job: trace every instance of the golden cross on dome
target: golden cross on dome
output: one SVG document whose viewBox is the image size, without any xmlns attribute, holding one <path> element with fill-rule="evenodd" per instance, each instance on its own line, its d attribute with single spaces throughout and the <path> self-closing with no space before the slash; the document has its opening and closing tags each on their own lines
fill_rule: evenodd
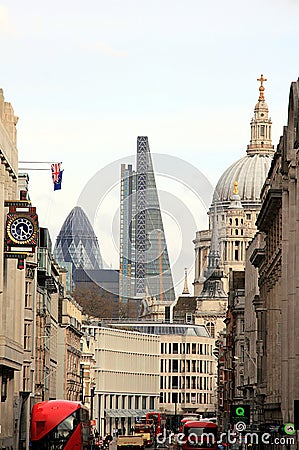
<svg viewBox="0 0 299 450">
<path fill-rule="evenodd" d="M 259 80 L 261 84 L 259 88 L 260 94 L 258 99 L 259 101 L 263 101 L 265 100 L 264 96 L 264 92 L 265 88 L 263 85 L 263 82 L 267 81 L 267 79 L 263 77 L 263 74 L 261 74 L 261 77 L 257 79 L 258 82 Z"/>
</svg>

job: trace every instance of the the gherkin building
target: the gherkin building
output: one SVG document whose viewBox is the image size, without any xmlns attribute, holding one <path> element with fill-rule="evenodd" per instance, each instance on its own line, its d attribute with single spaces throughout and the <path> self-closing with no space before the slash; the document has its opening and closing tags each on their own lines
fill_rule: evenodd
<svg viewBox="0 0 299 450">
<path fill-rule="evenodd" d="M 102 269 L 103 265 L 98 241 L 90 221 L 80 206 L 75 206 L 67 217 L 56 240 L 54 251 L 54 258 L 59 264 L 68 268 L 71 267 L 73 281 L 76 277 L 76 270 L 92 271 Z"/>
</svg>

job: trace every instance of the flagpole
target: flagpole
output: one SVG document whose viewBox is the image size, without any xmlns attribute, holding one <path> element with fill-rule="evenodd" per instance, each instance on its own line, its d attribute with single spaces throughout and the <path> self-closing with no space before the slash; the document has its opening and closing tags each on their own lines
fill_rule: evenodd
<svg viewBox="0 0 299 450">
<path fill-rule="evenodd" d="M 22 164 L 24 163 L 25 164 L 29 163 L 27 164 L 52 164 L 55 162 L 51 161 L 52 162 L 44 161 L 17 161 Z M 59 163 L 62 164 L 62 162 Z"/>
</svg>

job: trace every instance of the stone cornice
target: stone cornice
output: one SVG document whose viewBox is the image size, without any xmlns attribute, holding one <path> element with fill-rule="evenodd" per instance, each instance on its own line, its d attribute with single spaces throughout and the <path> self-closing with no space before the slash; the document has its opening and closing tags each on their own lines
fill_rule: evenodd
<svg viewBox="0 0 299 450">
<path fill-rule="evenodd" d="M 250 261 L 254 267 L 258 268 L 263 260 L 265 255 L 265 249 L 261 248 L 256 248 L 252 253 L 252 254 L 249 259 L 250 259 Z"/>
<path fill-rule="evenodd" d="M 282 200 L 282 189 L 278 189 L 270 188 L 263 203 L 259 214 L 256 222 L 257 228 L 261 231 L 267 232 L 271 226 L 273 221 L 273 217 L 276 215 L 277 211 L 281 206 Z"/>
</svg>

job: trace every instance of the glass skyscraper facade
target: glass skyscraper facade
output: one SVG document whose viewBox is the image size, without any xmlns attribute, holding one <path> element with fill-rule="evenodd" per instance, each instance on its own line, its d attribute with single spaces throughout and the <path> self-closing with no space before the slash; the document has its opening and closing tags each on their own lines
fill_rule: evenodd
<svg viewBox="0 0 299 450">
<path fill-rule="evenodd" d="M 76 269 L 82 269 L 87 272 L 102 269 L 103 264 L 98 241 L 91 224 L 89 220 L 81 207 L 75 206 L 67 217 L 56 240 L 54 251 L 54 257 L 57 262 L 68 269 L 71 268 L 73 281 L 75 279 Z"/>
<path fill-rule="evenodd" d="M 172 276 L 161 213 L 151 156 L 147 137 L 137 137 L 137 170 L 134 171 L 132 165 L 121 165 L 121 195 L 120 218 L 120 300 L 124 305 L 128 299 L 136 297 L 141 298 L 146 296 L 155 297 L 159 300 L 173 302 L 175 298 Z"/>
</svg>

